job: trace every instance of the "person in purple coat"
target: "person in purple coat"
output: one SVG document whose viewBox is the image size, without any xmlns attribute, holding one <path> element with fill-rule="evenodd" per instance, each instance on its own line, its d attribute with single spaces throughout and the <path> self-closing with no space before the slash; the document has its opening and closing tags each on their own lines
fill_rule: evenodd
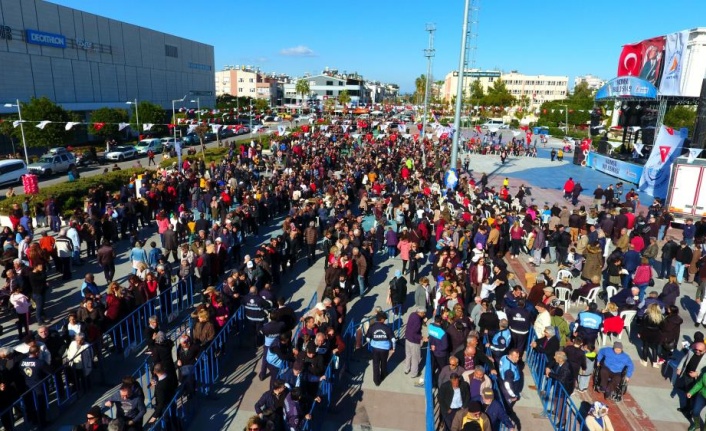
<svg viewBox="0 0 706 431">
<path fill-rule="evenodd" d="M 398 239 L 397 233 L 390 226 L 385 234 L 385 240 L 388 252 L 388 258 L 394 258 L 397 249 Z"/>
</svg>

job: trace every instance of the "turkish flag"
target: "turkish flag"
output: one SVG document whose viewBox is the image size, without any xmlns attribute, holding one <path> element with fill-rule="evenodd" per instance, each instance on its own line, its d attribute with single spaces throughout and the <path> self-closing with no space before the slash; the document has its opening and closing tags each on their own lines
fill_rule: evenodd
<svg viewBox="0 0 706 431">
<path fill-rule="evenodd" d="M 414 136 L 413 134 L 413 138 L 415 142 L 418 141 L 420 135 L 419 134 L 415 134 Z"/>
<path fill-rule="evenodd" d="M 320 118 L 316 121 L 320 124 L 324 123 L 325 120 L 322 118 Z"/>
<path fill-rule="evenodd" d="M 101 122 L 97 122 L 99 123 L 94 123 L 93 126 L 96 131 L 100 131 L 105 125 L 105 123 Z"/>
<path fill-rule="evenodd" d="M 174 128 L 174 125 L 173 124 L 169 124 L 167 125 L 169 130 L 170 130 Z"/>
<path fill-rule="evenodd" d="M 397 136 L 398 135 L 394 134 L 390 136 L 390 140 L 393 142 L 396 142 L 397 138 Z"/>
<path fill-rule="evenodd" d="M 446 133 L 442 133 L 440 136 L 440 139 L 447 139 L 449 137 L 448 133 L 444 132 Z"/>
<path fill-rule="evenodd" d="M 308 133 L 309 131 L 309 126 L 307 125 L 303 125 L 302 124 L 301 129 L 304 133 Z"/>
<path fill-rule="evenodd" d="M 481 127 L 477 125 L 476 127 L 475 125 L 475 129 L 478 133 L 482 133 L 482 131 Z"/>
<path fill-rule="evenodd" d="M 371 141 L 373 137 L 374 136 L 370 133 L 365 134 L 367 142 L 368 141 Z"/>
<path fill-rule="evenodd" d="M 423 124 L 417 124 L 418 131 L 421 131 L 422 130 Z"/>
<path fill-rule="evenodd" d="M 520 129 L 524 131 L 526 131 L 530 128 L 526 125 L 522 125 L 521 127 L 520 125 Z"/>
<path fill-rule="evenodd" d="M 661 160 L 662 163 L 665 163 L 669 155 L 672 148 L 673 147 L 667 146 L 660 146 L 659 148 Z"/>
<path fill-rule="evenodd" d="M 624 45 L 619 60 L 617 76 L 639 76 L 642 63 L 642 42 L 635 44 Z"/>
</svg>

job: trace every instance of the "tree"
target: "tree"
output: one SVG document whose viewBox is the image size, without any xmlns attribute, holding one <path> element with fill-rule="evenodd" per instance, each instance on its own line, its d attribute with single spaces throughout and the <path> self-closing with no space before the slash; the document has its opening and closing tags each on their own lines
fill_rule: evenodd
<svg viewBox="0 0 706 431">
<path fill-rule="evenodd" d="M 338 100 L 340 104 L 346 106 L 351 100 L 351 98 L 348 92 L 348 90 L 344 89 L 344 90 L 340 92 L 338 96 Z"/>
<path fill-rule="evenodd" d="M 194 131 L 199 138 L 201 146 L 202 151 L 202 155 L 205 155 L 205 146 L 204 141 L 206 133 L 208 133 L 210 129 L 208 125 L 204 123 L 199 123 L 194 130 Z"/>
<path fill-rule="evenodd" d="M 295 89 L 296 94 L 300 94 L 302 98 L 302 105 L 305 98 L 310 92 L 310 88 L 309 81 L 303 78 L 298 80 L 296 84 Z"/>
<path fill-rule="evenodd" d="M 134 130 L 137 130 L 139 135 L 143 130 L 143 124 L 149 123 L 154 125 L 150 130 L 156 133 L 167 133 L 168 129 L 165 124 L 166 117 L 164 109 L 161 106 L 148 101 L 139 101 L 137 113 L 139 116 L 140 124 L 137 128 L 137 119 L 135 110 L 133 110 L 130 118 L 131 126 L 135 125 Z"/>
<path fill-rule="evenodd" d="M 503 79 L 496 79 L 494 82 L 492 87 L 488 89 L 488 93 L 482 100 L 481 105 L 486 106 L 503 107 L 510 106 L 514 103 L 515 99 L 507 89 Z"/>
<path fill-rule="evenodd" d="M 680 129 L 686 127 L 689 131 L 690 136 L 693 132 L 696 120 L 696 107 L 679 105 L 680 106 L 673 106 L 665 113 L 663 124 L 666 126 L 676 129 Z"/>
<path fill-rule="evenodd" d="M 485 96 L 485 93 L 483 87 L 478 79 L 472 81 L 470 88 L 470 105 L 473 106 L 479 105 Z"/>
<path fill-rule="evenodd" d="M 77 117 L 56 104 L 46 97 L 32 98 L 28 103 L 20 102 L 23 120 L 25 122 L 23 125 L 27 147 L 41 147 L 48 148 L 66 144 L 71 141 L 74 131 L 65 129 L 65 123 L 72 121 L 78 121 Z M 12 135 L 18 139 L 21 139 L 21 127 L 12 128 Z M 40 121 L 52 121 L 42 129 L 35 127 Z"/>
<path fill-rule="evenodd" d="M 588 100 L 593 101 L 593 96 L 594 92 L 589 87 L 587 82 L 583 81 L 575 86 L 573 92 L 568 99 L 568 100 L 577 102 L 582 101 Z"/>
<path fill-rule="evenodd" d="M 421 75 L 415 79 L 415 91 L 413 99 L 414 103 L 419 104 L 423 103 L 425 93 L 426 89 L 426 75 Z"/>
<path fill-rule="evenodd" d="M 89 129 L 90 133 L 106 140 L 109 139 L 116 139 L 122 134 L 119 130 L 119 123 L 123 123 L 128 122 L 129 116 L 126 110 L 122 109 L 108 108 L 99 108 L 91 113 L 90 119 L 91 123 Z M 96 128 L 95 123 L 104 123 L 103 127 Z"/>
</svg>

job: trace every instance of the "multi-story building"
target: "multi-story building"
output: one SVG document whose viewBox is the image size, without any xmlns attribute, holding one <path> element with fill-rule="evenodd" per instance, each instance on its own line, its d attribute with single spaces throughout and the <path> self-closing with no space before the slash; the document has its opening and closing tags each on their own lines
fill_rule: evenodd
<svg viewBox="0 0 706 431">
<path fill-rule="evenodd" d="M 229 94 L 236 97 L 248 97 L 257 98 L 257 89 L 258 77 L 260 71 L 250 66 L 237 66 L 226 66 L 223 70 L 215 72 L 215 81 L 216 95 Z"/>
<path fill-rule="evenodd" d="M 103 107 L 128 108 L 125 101 L 150 101 L 171 110 L 173 100 L 191 96 L 198 97 L 202 106 L 214 106 L 214 50 L 213 46 L 40 0 L 3 1 L 0 10 L 0 64 L 3 68 L 0 83 L 0 102 L 27 101 L 31 98 L 45 96 L 68 110 L 87 112 Z M 15 108 L 9 108 L 0 103 L 0 113 L 13 113 Z"/>
<path fill-rule="evenodd" d="M 393 100 L 397 98 L 399 94 L 399 87 L 395 84 L 390 84 L 382 83 L 378 81 L 367 81 L 365 84 L 366 89 L 370 92 L 370 102 L 374 104 L 382 103 L 387 100 Z"/>
<path fill-rule="evenodd" d="M 501 77 L 502 73 L 497 70 L 491 70 L 485 71 L 477 69 L 471 69 L 464 72 L 464 93 L 468 96 L 474 81 L 478 81 L 483 89 L 484 92 L 487 93 L 488 88 L 492 87 L 494 82 Z M 440 97 L 446 102 L 450 102 L 457 93 L 458 79 L 458 70 L 449 73 L 445 76 L 444 83 L 441 88 L 440 93 Z"/>
<path fill-rule="evenodd" d="M 308 80 L 310 93 L 308 95 L 304 95 L 303 99 L 308 103 L 322 104 L 326 100 L 332 98 L 337 99 L 340 94 L 346 89 L 350 98 L 350 105 L 353 106 L 365 105 L 371 102 L 370 92 L 366 87 L 363 77 L 355 73 L 349 74 L 339 74 L 334 70 L 330 71 L 326 70 L 321 75 L 305 76 L 300 79 Z M 299 79 L 294 79 L 290 82 L 284 84 L 283 88 L 285 105 L 302 105 L 302 95 L 296 92 L 296 84 Z"/>
<path fill-rule="evenodd" d="M 540 105 L 543 101 L 563 99 L 568 96 L 568 76 L 530 75 L 526 75 L 513 71 L 509 73 L 503 73 L 498 70 L 486 71 L 475 69 L 465 71 L 464 89 L 465 95 L 469 94 L 474 81 L 479 82 L 485 93 L 493 86 L 496 80 L 502 79 L 508 91 L 517 99 L 526 96 L 533 105 Z M 446 75 L 441 92 L 442 99 L 448 102 L 456 95 L 458 82 L 458 71 L 453 71 Z"/>
<path fill-rule="evenodd" d="M 600 88 L 604 85 L 606 81 L 598 77 L 589 74 L 581 76 L 576 76 L 574 80 L 574 87 L 583 82 L 587 83 L 589 89 L 596 90 Z"/>
</svg>

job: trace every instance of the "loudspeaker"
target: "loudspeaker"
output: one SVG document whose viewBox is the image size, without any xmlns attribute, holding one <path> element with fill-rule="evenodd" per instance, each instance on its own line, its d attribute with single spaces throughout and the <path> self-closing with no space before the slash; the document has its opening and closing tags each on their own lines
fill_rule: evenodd
<svg viewBox="0 0 706 431">
<path fill-rule="evenodd" d="M 694 130 L 692 143 L 691 144 L 691 148 L 706 148 L 706 79 L 702 80 L 702 85 L 697 110 L 697 117 Z"/>
<path fill-rule="evenodd" d="M 604 135 L 601 139 L 598 144 L 598 152 L 601 154 L 606 154 L 607 152 L 608 144 L 608 140 L 607 136 Z"/>
<path fill-rule="evenodd" d="M 601 112 L 600 108 L 596 108 L 591 112 L 590 119 L 590 135 L 592 136 L 596 136 L 599 134 L 599 130 L 595 128 L 600 124 L 601 116 Z"/>
<path fill-rule="evenodd" d="M 657 114 L 653 111 L 647 111 L 642 117 L 640 126 L 642 135 L 642 143 L 647 146 L 650 146 L 654 144 L 656 121 L 657 123 Z"/>
</svg>

